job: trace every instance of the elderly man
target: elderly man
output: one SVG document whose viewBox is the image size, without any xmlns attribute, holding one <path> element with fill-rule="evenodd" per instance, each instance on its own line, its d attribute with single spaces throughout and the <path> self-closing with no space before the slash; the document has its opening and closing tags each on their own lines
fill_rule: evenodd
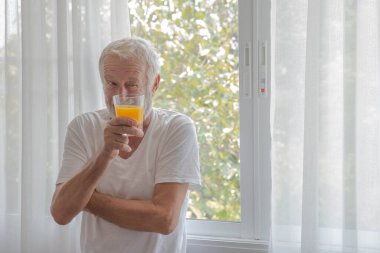
<svg viewBox="0 0 380 253">
<path fill-rule="evenodd" d="M 51 212 L 56 222 L 62 225 L 67 224 L 82 211 L 81 244 L 82 252 L 91 253 L 117 252 L 140 253 L 173 253 L 186 251 L 186 235 L 185 222 L 189 187 L 200 186 L 200 176 L 196 133 L 192 120 L 182 114 L 152 107 L 152 97 L 160 85 L 159 64 L 159 57 L 150 43 L 140 38 L 130 38 L 112 42 L 103 50 L 99 62 L 99 68 L 104 90 L 107 109 L 83 114 L 77 117 L 68 125 L 62 164 L 51 206 Z M 112 96 L 126 93 L 145 94 L 143 127 L 139 128 L 136 121 L 130 118 L 115 117 Z"/>
</svg>

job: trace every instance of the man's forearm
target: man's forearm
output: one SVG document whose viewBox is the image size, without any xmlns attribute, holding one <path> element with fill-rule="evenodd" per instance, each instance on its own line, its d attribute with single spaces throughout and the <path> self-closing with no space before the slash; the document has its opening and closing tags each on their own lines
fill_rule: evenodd
<svg viewBox="0 0 380 253">
<path fill-rule="evenodd" d="M 94 192 L 85 209 L 87 211 L 112 223 L 127 229 L 149 232 L 155 232 L 164 234 L 168 234 L 172 232 L 176 225 L 177 224 L 173 224 L 173 220 L 169 211 L 157 205 L 151 200 L 130 200 L 122 199 L 104 194 Z"/>
<path fill-rule="evenodd" d="M 95 191 L 84 210 L 87 211 L 112 223 L 127 229 L 150 232 L 155 232 L 165 234 L 171 233 L 176 227 L 179 220 L 183 202 L 187 193 L 188 187 L 188 183 L 161 183 L 155 185 L 154 193 L 151 200 L 133 200 L 123 199 L 96 192 Z"/>
<path fill-rule="evenodd" d="M 55 220 L 59 224 L 64 225 L 68 223 L 85 207 L 92 195 L 96 187 L 99 180 L 108 166 L 111 160 L 109 156 L 103 154 L 99 154 L 87 164 L 83 170 L 71 179 L 59 187 L 54 195 L 51 207 L 51 212 Z"/>
</svg>

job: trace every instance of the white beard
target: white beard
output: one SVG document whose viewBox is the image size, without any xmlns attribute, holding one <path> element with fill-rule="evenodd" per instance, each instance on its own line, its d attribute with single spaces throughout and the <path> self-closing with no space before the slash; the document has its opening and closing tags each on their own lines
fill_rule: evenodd
<svg viewBox="0 0 380 253">
<path fill-rule="evenodd" d="M 152 110 L 152 98 L 151 93 L 149 89 L 147 89 L 146 94 L 144 100 L 144 120 L 151 114 Z"/>
<path fill-rule="evenodd" d="M 105 95 L 105 100 L 108 112 L 108 113 L 112 118 L 116 117 L 115 110 L 114 105 L 113 107 L 113 103 L 112 101 L 108 101 L 107 97 Z"/>
</svg>

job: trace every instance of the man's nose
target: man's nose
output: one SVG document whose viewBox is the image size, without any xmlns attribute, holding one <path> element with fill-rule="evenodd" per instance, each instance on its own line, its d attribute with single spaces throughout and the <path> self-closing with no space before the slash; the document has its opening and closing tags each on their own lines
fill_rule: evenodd
<svg viewBox="0 0 380 253">
<path fill-rule="evenodd" d="M 127 94 L 127 88 L 123 86 L 122 85 L 119 89 L 119 94 Z"/>
</svg>

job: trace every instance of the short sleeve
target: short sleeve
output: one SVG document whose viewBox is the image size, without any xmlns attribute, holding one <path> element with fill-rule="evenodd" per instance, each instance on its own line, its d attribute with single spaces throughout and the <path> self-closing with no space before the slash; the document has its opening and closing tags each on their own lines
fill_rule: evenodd
<svg viewBox="0 0 380 253">
<path fill-rule="evenodd" d="M 155 179 L 155 183 L 173 182 L 178 183 L 189 183 L 191 189 L 197 188 L 201 186 L 198 143 L 195 128 L 193 121 L 184 116 L 171 123 L 168 127 L 165 138 L 163 138 L 163 143 L 159 151 Z"/>
<path fill-rule="evenodd" d="M 67 181 L 77 174 L 87 161 L 86 148 L 81 131 L 80 126 L 77 119 L 75 119 L 68 124 L 64 145 L 64 149 L 61 168 L 57 179 L 56 184 L 63 183 Z"/>
</svg>

